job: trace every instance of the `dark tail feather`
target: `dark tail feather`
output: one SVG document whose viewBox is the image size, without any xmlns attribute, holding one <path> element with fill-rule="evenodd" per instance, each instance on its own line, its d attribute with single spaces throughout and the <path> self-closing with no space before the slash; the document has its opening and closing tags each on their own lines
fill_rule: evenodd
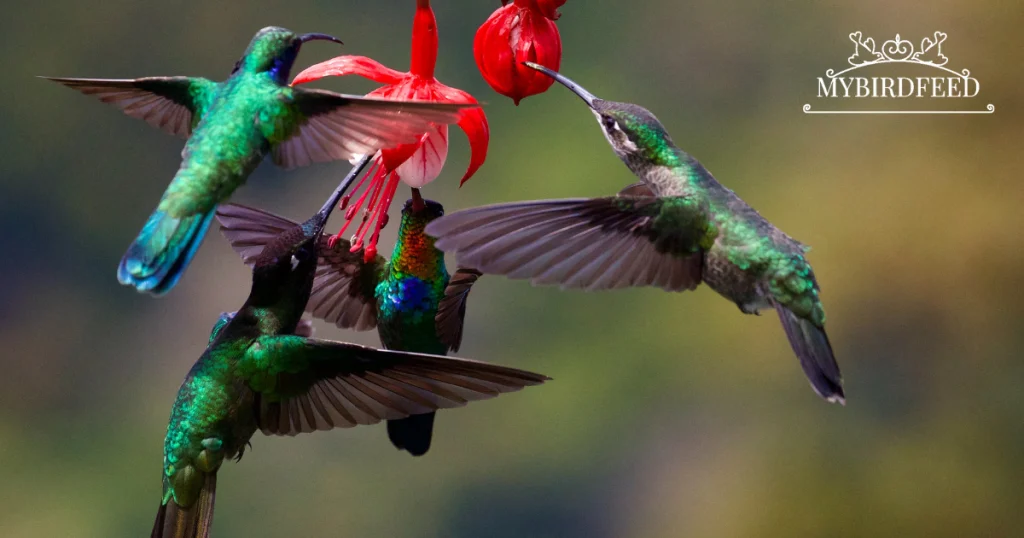
<svg viewBox="0 0 1024 538">
<path fill-rule="evenodd" d="M 815 391 L 822 397 L 831 402 L 836 402 L 845 405 L 845 398 L 840 370 L 835 358 L 828 338 L 823 328 L 818 327 L 810 321 L 800 318 L 786 307 L 776 302 L 774 304 L 793 350 L 799 358 L 801 366 Z"/>
<path fill-rule="evenodd" d="M 139 291 L 160 295 L 169 291 L 180 279 L 199 247 L 211 222 L 214 212 L 181 218 L 174 218 L 157 209 L 150 217 L 137 238 L 129 247 L 118 268 L 118 279 L 122 284 L 133 286 Z"/>
<path fill-rule="evenodd" d="M 387 429 L 389 438 L 394 446 L 399 449 L 408 451 L 412 456 L 422 456 L 429 450 L 432 438 L 432 431 L 435 413 L 413 415 L 403 419 L 387 421 Z"/>
<path fill-rule="evenodd" d="M 216 473 L 208 473 L 206 477 L 198 498 L 188 509 L 180 508 L 172 498 L 160 506 L 156 518 L 151 538 L 208 538 L 212 526 L 216 485 Z"/>
</svg>

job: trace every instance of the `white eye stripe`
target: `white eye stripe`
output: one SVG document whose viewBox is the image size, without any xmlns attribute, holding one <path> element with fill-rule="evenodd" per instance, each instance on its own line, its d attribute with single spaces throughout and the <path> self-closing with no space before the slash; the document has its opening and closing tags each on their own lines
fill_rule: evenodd
<svg viewBox="0 0 1024 538">
<path fill-rule="evenodd" d="M 294 255 L 292 255 L 290 260 L 291 264 L 291 270 L 295 270 L 298 266 L 300 262 L 298 258 Z"/>
</svg>

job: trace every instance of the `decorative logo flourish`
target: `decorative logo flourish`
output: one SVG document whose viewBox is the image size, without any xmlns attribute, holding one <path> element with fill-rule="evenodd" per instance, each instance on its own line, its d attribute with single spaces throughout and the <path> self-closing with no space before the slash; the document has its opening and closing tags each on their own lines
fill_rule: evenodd
<svg viewBox="0 0 1024 538">
<path fill-rule="evenodd" d="M 877 46 L 874 38 L 864 36 L 860 30 L 848 35 L 854 47 L 853 53 L 848 59 L 849 67 L 837 72 L 833 69 L 826 70 L 825 77 L 818 77 L 818 98 L 973 98 L 980 92 L 980 84 L 967 69 L 956 71 L 947 67 L 948 59 L 942 52 L 942 47 L 947 38 L 947 33 L 937 31 L 920 41 L 916 48 L 914 42 L 902 38 L 899 34 Z M 917 64 L 943 71 L 949 75 L 938 77 L 879 77 L 845 76 L 853 71 L 881 64 Z M 984 110 L 812 110 L 811 104 L 804 104 L 803 111 L 810 114 L 992 114 L 996 108 L 989 103 Z"/>
</svg>

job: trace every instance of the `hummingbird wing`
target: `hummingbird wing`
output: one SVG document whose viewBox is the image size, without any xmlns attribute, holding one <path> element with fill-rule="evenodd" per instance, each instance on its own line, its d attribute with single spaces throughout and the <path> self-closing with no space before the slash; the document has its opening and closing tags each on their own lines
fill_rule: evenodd
<svg viewBox="0 0 1024 538">
<path fill-rule="evenodd" d="M 441 342 L 445 344 L 450 352 L 457 352 L 461 345 L 467 298 L 471 288 L 483 273 L 474 269 L 459 267 L 449 281 L 439 305 L 435 319 L 436 330 Z"/>
<path fill-rule="evenodd" d="M 287 169 L 307 165 L 314 162 L 328 162 L 336 160 L 350 160 L 360 155 L 372 154 L 381 149 L 417 142 L 432 124 L 449 124 L 459 122 L 461 110 L 480 106 L 475 104 L 448 104 L 387 100 L 345 95 L 327 91 L 291 88 L 291 101 L 299 119 L 297 130 L 291 132 L 289 137 L 274 145 L 273 162 Z"/>
<path fill-rule="evenodd" d="M 628 196 L 651 197 L 655 197 L 656 195 L 646 182 L 641 181 L 629 185 L 618 192 L 618 196 Z"/>
<path fill-rule="evenodd" d="M 204 78 L 182 77 L 149 77 L 134 79 L 97 79 L 40 77 L 57 82 L 88 95 L 96 96 L 103 102 L 115 105 L 128 115 L 142 120 L 171 134 L 184 138 L 188 138 L 216 88 L 216 83 Z"/>
<path fill-rule="evenodd" d="M 383 275 L 386 260 L 378 254 L 370 263 L 365 261 L 363 248 L 352 253 L 350 241 L 338 238 L 332 244 L 328 238 L 322 238 L 318 250 L 320 258 L 315 276 L 311 295 L 306 308 L 313 316 L 334 324 L 340 328 L 361 331 L 372 329 L 377 326 L 377 306 L 375 290 Z"/>
<path fill-rule="evenodd" d="M 514 278 L 529 278 L 535 284 L 559 284 L 562 288 L 607 289 L 637 286 L 656 286 L 671 291 L 693 290 L 701 283 L 703 256 L 700 244 L 708 229 L 706 213 L 695 203 L 683 197 L 617 196 L 591 199 L 544 200 L 492 205 L 455 212 L 432 222 L 426 228 L 427 233 L 437 238 L 436 246 L 441 250 L 454 252 L 460 265 L 476 268 L 485 274 L 499 274 Z"/>
<path fill-rule="evenodd" d="M 363 251 L 350 252 L 351 243 L 343 239 L 336 240 L 332 246 L 328 238 L 322 236 L 318 245 L 319 259 L 311 295 L 305 310 L 314 316 L 345 329 L 368 330 L 376 327 L 376 300 L 374 292 L 386 261 L 379 255 L 370 263 L 365 262 Z M 237 204 L 222 204 L 217 208 L 216 217 L 221 226 L 221 232 L 247 265 L 251 265 L 267 244 L 282 233 L 295 227 L 298 223 L 266 211 Z"/>
<path fill-rule="evenodd" d="M 470 401 L 485 399 L 547 381 L 543 375 L 471 360 L 379 349 L 341 342 L 309 339 L 293 336 L 261 336 L 246 352 L 236 370 L 258 394 L 258 425 L 266 435 L 287 435 L 376 423 L 382 420 L 395 420 L 444 408 L 459 407 Z"/>
<path fill-rule="evenodd" d="M 263 210 L 237 204 L 222 204 L 217 207 L 215 217 L 220 225 L 220 230 L 231 246 L 242 258 L 245 264 L 252 266 L 256 259 L 263 250 L 264 246 L 281 234 L 295 227 L 299 223 Z"/>
</svg>

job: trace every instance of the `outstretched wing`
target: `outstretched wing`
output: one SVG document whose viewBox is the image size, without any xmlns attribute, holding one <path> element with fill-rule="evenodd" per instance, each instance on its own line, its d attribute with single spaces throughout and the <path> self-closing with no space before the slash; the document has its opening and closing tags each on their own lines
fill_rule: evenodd
<svg viewBox="0 0 1024 538">
<path fill-rule="evenodd" d="M 321 237 L 318 247 L 319 259 L 311 295 L 305 310 L 318 318 L 346 329 L 367 330 L 376 327 L 376 302 L 374 291 L 385 263 L 384 257 L 378 256 L 369 263 L 365 262 L 362 251 L 350 252 L 350 241 L 338 240 L 332 245 L 327 237 Z M 222 233 L 246 264 L 251 265 L 267 244 L 280 234 L 296 226 L 295 222 L 263 210 L 235 204 L 223 204 L 218 207 L 216 217 L 221 226 Z"/>
<path fill-rule="evenodd" d="M 88 95 L 95 96 L 104 102 L 117 106 L 128 115 L 142 120 L 169 133 L 186 139 L 203 113 L 216 88 L 216 83 L 203 78 L 183 77 L 150 77 L 134 79 L 98 79 L 41 77 L 57 82 Z"/>
<path fill-rule="evenodd" d="M 530 279 L 536 284 L 557 284 L 563 288 L 606 289 L 639 286 L 656 286 L 671 291 L 692 290 L 701 282 L 703 253 L 700 245 L 709 228 L 705 214 L 695 202 L 683 197 L 616 196 L 603 198 L 530 201 L 487 206 L 455 212 L 430 223 L 425 231 L 437 238 L 436 247 L 454 253 L 460 266 L 474 267 L 483 273 Z"/>
<path fill-rule="evenodd" d="M 459 267 L 451 278 L 445 290 L 444 295 L 439 304 L 435 320 L 437 334 L 442 343 L 446 345 L 449 351 L 457 352 L 461 345 L 467 298 L 471 288 L 483 273 L 473 269 Z"/>
<path fill-rule="evenodd" d="M 419 141 L 432 124 L 451 124 L 459 121 L 461 110 L 480 106 L 475 104 L 446 104 L 378 99 L 345 95 L 327 91 L 292 88 L 291 96 L 300 124 L 288 138 L 276 144 L 273 150 L 273 162 L 285 168 L 304 166 L 314 162 L 328 162 L 336 160 L 350 160 L 359 155 L 372 154 L 381 149 Z"/>
<path fill-rule="evenodd" d="M 267 244 L 277 236 L 295 227 L 298 223 L 263 210 L 237 204 L 222 204 L 217 207 L 215 216 L 220 226 L 221 233 L 225 236 L 231 246 L 242 258 L 244 263 L 251 266 Z"/>
<path fill-rule="evenodd" d="M 371 262 L 365 262 L 363 249 L 351 252 L 351 244 L 348 240 L 338 239 L 332 245 L 328 238 L 322 238 L 318 250 L 320 257 L 315 275 L 311 296 L 306 308 L 313 316 L 344 329 L 353 329 L 360 331 L 372 329 L 377 326 L 377 307 L 375 295 L 375 289 L 380 280 L 386 260 L 378 254 Z"/>
<path fill-rule="evenodd" d="M 262 336 L 248 349 L 237 370 L 259 395 L 257 412 L 259 428 L 267 435 L 287 435 L 376 423 L 463 405 L 470 401 L 485 399 L 547 381 L 547 376 L 470 360 L 378 349 L 341 342 L 308 339 L 295 336 Z"/>
</svg>

